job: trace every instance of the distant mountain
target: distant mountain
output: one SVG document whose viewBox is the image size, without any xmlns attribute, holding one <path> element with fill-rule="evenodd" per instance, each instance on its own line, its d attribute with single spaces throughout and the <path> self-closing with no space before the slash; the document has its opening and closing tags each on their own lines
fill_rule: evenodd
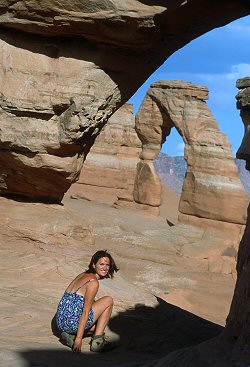
<svg viewBox="0 0 250 367">
<path fill-rule="evenodd" d="M 154 165 L 156 170 L 162 181 L 166 186 L 171 188 L 174 192 L 181 193 L 184 179 L 187 167 L 186 161 L 183 156 L 177 156 L 173 157 L 168 155 L 164 153 L 160 153 L 156 160 L 154 161 Z M 236 164 L 238 168 L 240 175 L 241 181 L 250 198 L 250 172 L 245 169 L 245 161 L 236 159 Z"/>
<path fill-rule="evenodd" d="M 157 172 L 162 181 L 166 186 L 171 188 L 174 192 L 181 193 L 184 179 L 187 167 L 186 161 L 183 156 L 177 156 L 173 157 L 168 155 L 164 153 L 160 153 L 156 160 L 154 161 L 154 165 Z"/>
</svg>

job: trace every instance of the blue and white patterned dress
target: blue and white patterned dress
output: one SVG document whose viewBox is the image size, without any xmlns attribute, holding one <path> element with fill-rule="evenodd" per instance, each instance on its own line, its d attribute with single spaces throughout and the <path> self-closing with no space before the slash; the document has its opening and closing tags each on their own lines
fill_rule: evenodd
<svg viewBox="0 0 250 367">
<path fill-rule="evenodd" d="M 58 329 L 62 332 L 62 331 L 73 334 L 76 334 L 78 329 L 80 319 L 83 311 L 85 299 L 83 296 L 76 293 L 78 290 L 91 281 L 95 280 L 95 278 L 92 278 L 85 283 L 81 286 L 74 292 L 65 292 L 59 303 L 57 311 L 56 320 Z M 88 316 L 88 320 L 85 328 L 87 329 L 91 328 L 94 322 L 94 311 L 95 310 L 91 309 Z"/>
</svg>

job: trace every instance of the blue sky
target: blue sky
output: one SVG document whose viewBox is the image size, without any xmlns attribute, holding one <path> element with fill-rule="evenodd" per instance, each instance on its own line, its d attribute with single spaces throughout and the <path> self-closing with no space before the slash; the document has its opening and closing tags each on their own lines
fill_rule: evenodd
<svg viewBox="0 0 250 367">
<path fill-rule="evenodd" d="M 244 131 L 244 126 L 237 110 L 235 96 L 239 92 L 235 86 L 236 80 L 243 77 L 250 76 L 250 49 L 249 45 L 250 33 L 250 15 L 233 22 L 224 27 L 218 28 L 206 34 L 191 42 L 183 48 L 175 53 L 153 74 L 149 78 L 130 100 L 129 102 L 134 104 L 136 114 L 150 85 L 155 81 L 179 79 L 201 85 L 206 85 L 209 89 L 209 97 L 208 104 L 216 119 L 221 129 L 228 137 L 232 145 L 233 152 L 236 152 L 241 142 Z M 163 147 L 162 151 L 170 155 L 183 155 L 184 144 L 182 139 L 175 129 L 172 129 L 171 133 Z"/>
</svg>

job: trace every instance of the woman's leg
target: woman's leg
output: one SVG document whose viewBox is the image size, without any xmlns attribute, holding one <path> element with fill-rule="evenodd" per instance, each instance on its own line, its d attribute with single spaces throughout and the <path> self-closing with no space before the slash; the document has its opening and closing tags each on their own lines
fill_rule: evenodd
<svg viewBox="0 0 250 367">
<path fill-rule="evenodd" d="M 96 335 L 103 335 L 104 333 L 105 328 L 110 318 L 112 311 L 113 305 L 113 301 L 112 297 L 108 296 L 105 296 L 95 302 L 94 302 L 92 307 L 94 311 L 94 322 L 96 323 L 95 334 Z"/>
<path fill-rule="evenodd" d="M 85 329 L 84 333 L 84 337 L 91 336 L 94 334 L 96 325 L 95 324 L 89 329 Z"/>
</svg>

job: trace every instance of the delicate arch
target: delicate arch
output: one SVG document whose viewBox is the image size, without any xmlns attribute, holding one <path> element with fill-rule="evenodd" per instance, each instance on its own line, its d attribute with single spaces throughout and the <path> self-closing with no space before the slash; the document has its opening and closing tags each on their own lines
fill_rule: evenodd
<svg viewBox="0 0 250 367">
<path fill-rule="evenodd" d="M 198 218 L 203 219 L 205 225 L 207 220 L 225 222 L 243 225 L 246 221 L 246 211 L 248 200 L 247 196 L 241 183 L 230 144 L 225 134 L 221 132 L 213 115 L 205 102 L 208 98 L 208 88 L 180 81 L 163 81 L 152 84 L 141 106 L 136 118 L 136 129 L 142 142 L 142 151 L 137 169 L 137 174 L 135 182 L 134 198 L 136 202 L 146 205 L 159 206 L 161 202 L 159 185 L 153 165 L 153 161 L 159 153 L 163 142 L 173 126 L 177 128 L 185 143 L 185 158 L 187 162 L 187 171 L 179 206 L 179 220 L 183 222 L 202 223 Z M 154 200 L 152 200 L 152 183 L 156 183 L 154 190 Z"/>
</svg>

